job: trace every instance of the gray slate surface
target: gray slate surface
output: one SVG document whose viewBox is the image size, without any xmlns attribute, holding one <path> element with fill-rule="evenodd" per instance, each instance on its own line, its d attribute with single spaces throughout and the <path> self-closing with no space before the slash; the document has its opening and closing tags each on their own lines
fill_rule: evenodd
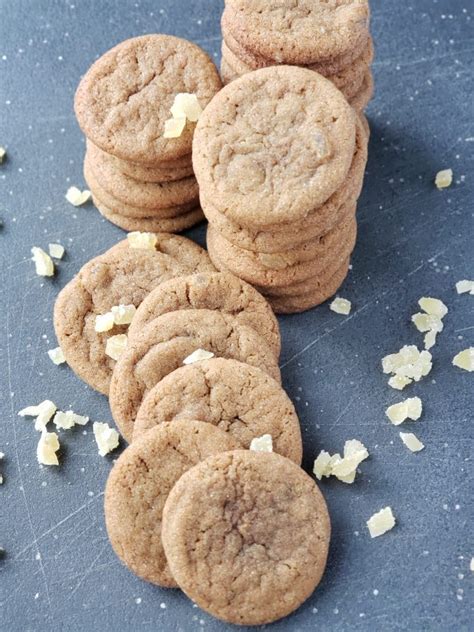
<svg viewBox="0 0 474 632">
<path fill-rule="evenodd" d="M 356 436 L 368 446 L 371 456 L 352 487 L 333 480 L 322 483 L 334 524 L 329 566 L 320 588 L 293 616 L 272 626 L 273 630 L 467 630 L 472 621 L 472 575 L 468 566 L 474 551 L 472 532 L 472 376 L 451 366 L 453 354 L 473 343 L 473 297 L 455 295 L 455 281 L 474 277 L 473 246 L 473 20 L 474 6 L 465 0 L 373 0 L 373 28 L 377 51 L 375 70 L 377 95 L 369 110 L 372 132 L 367 179 L 359 210 L 359 236 L 351 273 L 340 293 L 354 302 L 350 317 L 336 316 L 326 305 L 302 315 L 281 318 L 283 381 L 297 407 L 304 431 L 306 469 L 320 449 L 341 450 L 345 440 Z M 16 417 L 19 409 L 47 398 L 97 420 L 111 420 L 107 401 L 80 382 L 66 367 L 54 367 L 45 352 L 55 345 L 51 311 L 57 292 L 87 260 L 122 238 L 121 231 L 101 219 L 92 206 L 74 209 L 63 198 L 68 185 L 83 183 L 81 166 L 85 145 L 72 113 L 73 93 L 81 75 L 98 55 L 126 37 L 158 30 L 191 39 L 219 58 L 221 2 L 207 0 L 99 0 L 1 0 L 0 7 L 0 144 L 8 148 L 8 161 L 0 167 L 0 215 L 5 225 L 0 235 L 1 295 L 0 342 L 0 448 L 6 455 L 0 469 L 6 480 L 0 491 L 0 544 L 7 551 L 0 563 L 0 629 L 10 632 L 30 630 L 112 631 L 151 630 L 216 631 L 228 628 L 200 611 L 179 592 L 160 590 L 138 580 L 119 564 L 108 543 L 102 520 L 102 492 L 112 460 L 99 458 L 90 429 L 63 433 L 62 467 L 39 469 L 34 456 L 37 437 L 30 421 Z M 440 296 L 451 308 L 434 352 L 434 369 L 428 378 L 403 393 L 422 396 L 425 406 L 423 420 L 402 429 L 415 431 L 427 446 L 421 454 L 409 453 L 384 415 L 384 408 L 402 397 L 388 387 L 380 369 L 380 358 L 407 343 L 421 343 L 421 336 L 408 321 L 422 295 Z M 68 251 L 53 281 L 36 277 L 29 248 L 57 241 Z M 371 541 L 364 522 L 373 513 L 389 503 L 399 523 L 391 533 Z M 442 167 L 454 168 L 456 185 L 440 193 L 432 185 L 434 174 Z M 203 243 L 203 226 L 188 233 Z"/>
</svg>

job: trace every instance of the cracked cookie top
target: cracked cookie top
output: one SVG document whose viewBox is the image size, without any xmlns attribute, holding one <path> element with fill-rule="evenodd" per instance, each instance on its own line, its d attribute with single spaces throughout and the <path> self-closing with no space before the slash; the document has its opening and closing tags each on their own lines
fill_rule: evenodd
<svg viewBox="0 0 474 632">
<path fill-rule="evenodd" d="M 301 64 L 306 65 L 347 54 L 360 43 L 367 40 L 369 33 L 369 0 L 271 0 L 226 0 L 226 19 L 234 37 L 244 46 L 269 60 L 273 60 L 279 63 Z"/>
<path fill-rule="evenodd" d="M 186 472 L 172 489 L 165 504 L 162 525 L 162 541 L 171 572 L 182 590 L 203 609 L 224 621 L 244 625 L 258 625 L 272 622 L 292 612 L 311 594 L 321 579 L 326 563 L 330 534 L 330 523 L 325 501 L 314 481 L 293 462 L 275 453 L 255 452 L 248 450 L 237 450 L 211 456 Z"/>
<path fill-rule="evenodd" d="M 193 165 L 203 197 L 210 199 L 219 211 L 238 224 L 253 226 L 265 226 L 299 220 L 323 204 L 346 181 L 354 154 L 356 134 L 356 115 L 343 96 L 332 83 L 313 71 L 291 66 L 274 66 L 246 74 L 225 87 L 214 97 L 198 121 L 193 142 Z"/>
<path fill-rule="evenodd" d="M 143 579 L 162 586 L 177 587 L 168 566 L 161 541 L 161 528 L 162 512 L 168 493 L 183 473 L 203 459 L 213 454 L 240 447 L 238 441 L 210 424 L 191 420 L 163 424 L 153 429 L 123 452 L 112 469 L 107 482 L 105 493 L 105 516 L 108 535 L 115 552 L 127 567 Z"/>
<path fill-rule="evenodd" d="M 177 138 L 167 139 L 163 137 L 165 121 L 171 117 L 170 111 L 176 93 L 194 93 L 203 109 L 222 85 L 214 64 L 205 52 L 190 42 L 173 36 L 152 34 L 126 40 L 107 52 L 92 65 L 79 84 L 75 98 L 75 111 L 80 126 L 86 136 L 104 151 L 122 159 L 150 165 L 163 161 L 177 159 L 190 153 L 195 124 L 188 121 L 181 135 Z"/>
</svg>

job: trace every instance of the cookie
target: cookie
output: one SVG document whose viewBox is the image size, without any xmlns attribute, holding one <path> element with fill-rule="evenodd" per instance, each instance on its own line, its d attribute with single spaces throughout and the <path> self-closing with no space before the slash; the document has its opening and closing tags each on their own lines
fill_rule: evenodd
<svg viewBox="0 0 474 632">
<path fill-rule="evenodd" d="M 179 310 L 194 309 L 208 309 L 215 310 L 232 315 L 237 322 L 253 329 L 266 340 L 278 359 L 281 343 L 278 323 L 266 300 L 250 285 L 228 273 L 201 273 L 196 275 L 176 278 L 161 284 L 147 296 L 138 309 L 129 328 L 128 335 L 130 340 L 141 333 L 144 327 L 155 319 L 163 314 Z"/>
<path fill-rule="evenodd" d="M 130 441 L 133 433 L 133 425 L 139 408 L 146 394 L 164 377 L 181 366 L 186 358 L 199 349 L 203 349 L 219 357 L 235 359 L 260 368 L 277 380 L 281 380 L 278 365 L 273 352 L 264 339 L 252 329 L 238 323 L 232 316 L 211 310 L 194 310 L 190 309 L 167 313 L 157 318 L 144 328 L 140 336 L 135 336 L 119 359 L 115 367 L 111 381 L 109 398 L 113 417 L 126 440 Z"/>
<path fill-rule="evenodd" d="M 269 3 L 265 0 L 227 0 L 223 21 L 238 42 L 258 55 L 277 62 L 301 65 L 307 65 L 319 60 L 348 54 L 369 36 L 369 0 L 337 0 L 333 2 L 314 2 L 314 0 L 294 0 L 289 7 L 287 2 Z"/>
<path fill-rule="evenodd" d="M 269 623 L 287 615 L 300 606 L 312 593 L 320 581 L 326 565 L 330 536 L 330 521 L 325 501 L 314 481 L 293 462 L 277 454 L 237 450 L 211 456 L 186 472 L 171 490 L 164 507 L 162 526 L 162 541 L 171 572 L 182 590 L 201 608 L 226 622 L 243 625 L 259 625 Z"/>
<path fill-rule="evenodd" d="M 85 160 L 99 185 L 116 199 L 130 205 L 144 209 L 156 209 L 177 206 L 192 202 L 198 204 L 199 192 L 196 180 L 193 176 L 170 182 L 139 182 L 114 168 L 113 164 L 104 159 L 104 153 L 97 150 L 94 145 L 88 144 Z"/>
<path fill-rule="evenodd" d="M 193 166 L 203 196 L 210 200 L 232 221 L 253 226 L 268 226 L 274 224 L 300 220 L 315 208 L 323 204 L 346 180 L 354 155 L 356 132 L 356 116 L 340 92 L 327 80 L 310 70 L 286 66 L 274 66 L 244 75 L 226 86 L 213 99 L 201 116 L 196 127 L 193 145 Z"/>
<path fill-rule="evenodd" d="M 168 163 L 160 163 L 160 165 L 155 167 L 149 167 L 135 163 L 122 160 L 104 152 L 96 147 L 95 150 L 100 153 L 102 159 L 110 164 L 111 168 L 124 174 L 135 180 L 143 182 L 161 182 L 178 180 L 193 175 L 192 164 L 192 160 L 190 155 L 185 157 L 186 160 L 180 160 Z M 93 144 L 88 141 L 88 145 Z"/>
<path fill-rule="evenodd" d="M 293 404 L 279 384 L 260 369 L 231 359 L 215 358 L 176 369 L 152 388 L 141 404 L 133 428 L 133 442 L 154 426 L 185 419 L 196 419 L 210 423 L 229 434 L 244 448 L 249 448 L 252 440 L 265 434 L 272 435 L 274 451 L 300 464 L 302 456 L 302 446 L 299 422 Z"/>
<path fill-rule="evenodd" d="M 131 218 L 144 218 L 169 219 L 178 217 L 195 209 L 199 205 L 197 200 L 193 199 L 189 202 L 168 207 L 154 208 L 148 208 L 126 203 L 120 200 L 103 188 L 97 178 L 90 161 L 86 155 L 83 171 L 86 182 L 94 198 L 99 200 L 107 209 L 112 209 L 112 212 Z"/>
<path fill-rule="evenodd" d="M 342 55 L 327 57 L 322 57 L 318 55 L 316 50 L 314 61 L 308 64 L 298 64 L 292 61 L 286 60 L 278 55 L 273 55 L 279 59 L 269 59 L 242 45 L 234 36 L 229 18 L 229 13 L 225 10 L 222 15 L 221 22 L 222 35 L 226 45 L 232 52 L 236 56 L 251 69 L 255 70 L 273 65 L 285 64 L 292 65 L 301 65 L 309 69 L 316 71 L 324 76 L 332 74 L 336 74 L 353 63 L 360 58 L 372 43 L 369 31 L 366 37 L 361 39 L 355 46 Z"/>
<path fill-rule="evenodd" d="M 153 214 L 148 217 L 131 217 L 112 211 L 93 194 L 93 200 L 94 204 L 104 218 L 126 231 L 157 232 L 162 232 L 177 233 L 193 226 L 204 220 L 204 216 L 199 206 L 194 209 L 174 218 L 156 218 Z"/>
<path fill-rule="evenodd" d="M 160 283 L 174 277 L 200 272 L 211 272 L 215 270 L 206 252 L 195 243 L 183 237 L 163 233 L 157 235 L 157 245 L 155 250 L 145 250 L 130 247 L 126 239 L 84 265 L 79 272 L 63 289 L 57 297 L 54 310 L 54 325 L 59 344 L 69 365 L 76 374 L 93 388 L 107 395 L 115 361 L 105 353 L 106 342 L 110 336 L 126 332 L 126 326 L 115 326 L 107 332 L 99 333 L 95 331 L 95 317 L 107 313 L 112 306 L 133 304 L 137 307 L 149 292 Z"/>
<path fill-rule="evenodd" d="M 355 211 L 355 201 L 361 193 L 367 157 L 367 136 L 360 117 L 357 122 L 356 148 L 347 179 L 343 186 L 331 196 L 327 202 L 307 215 L 305 219 L 297 223 L 286 223 L 265 227 L 253 229 L 240 223 L 235 223 L 229 220 L 223 213 L 219 212 L 212 202 L 207 199 L 205 195 L 201 193 L 201 201 L 203 210 L 207 218 L 225 238 L 240 247 L 265 253 L 270 253 L 288 249 L 327 232 L 339 221 L 345 216 Z"/>
<path fill-rule="evenodd" d="M 328 280 L 318 286 L 313 288 L 308 292 L 296 295 L 289 295 L 284 296 L 268 295 L 266 297 L 276 314 L 287 314 L 303 312 L 324 302 L 333 296 L 338 290 L 346 278 L 349 268 L 349 260 L 346 260 L 332 275 Z"/>
<path fill-rule="evenodd" d="M 364 81 L 358 93 L 354 97 L 350 99 L 350 105 L 358 112 L 362 112 L 367 106 L 373 96 L 374 90 L 374 82 L 371 70 L 369 68 L 364 77 Z"/>
<path fill-rule="evenodd" d="M 207 238 L 208 249 L 211 259 L 216 255 L 218 259 L 235 274 L 253 285 L 259 285 L 263 287 L 275 287 L 301 282 L 319 273 L 336 254 L 343 253 L 351 253 L 354 246 L 357 229 L 355 217 L 353 216 L 345 219 L 324 235 L 291 250 L 268 254 L 241 249 L 225 239 L 209 224 Z"/>
<path fill-rule="evenodd" d="M 221 88 L 221 82 L 215 66 L 207 54 L 197 46 L 188 41 L 173 36 L 152 34 L 129 39 L 115 46 L 96 61 L 82 79 L 76 93 L 74 106 L 79 125 L 86 136 L 102 150 L 123 160 L 153 166 L 161 162 L 179 159 L 190 154 L 194 127 L 193 123 L 188 122 L 180 137 L 169 139 L 163 137 L 165 121 L 170 118 L 170 109 L 177 93 L 191 93 L 196 95 L 202 109 Z"/>
<path fill-rule="evenodd" d="M 240 447 L 239 443 L 228 434 L 221 431 L 212 425 L 192 420 L 160 424 L 138 439 L 120 455 L 110 473 L 105 490 L 105 521 L 109 539 L 116 554 L 129 569 L 144 580 L 166 587 L 177 587 L 169 568 L 161 541 L 161 525 L 163 508 L 167 497 L 174 484 L 186 471 L 206 457 Z"/>
</svg>

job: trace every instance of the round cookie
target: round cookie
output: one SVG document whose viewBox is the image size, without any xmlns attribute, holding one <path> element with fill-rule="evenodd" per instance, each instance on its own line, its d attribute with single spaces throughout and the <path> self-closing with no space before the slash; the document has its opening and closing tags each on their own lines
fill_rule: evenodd
<svg viewBox="0 0 474 632">
<path fill-rule="evenodd" d="M 141 404 L 133 428 L 133 441 L 155 426 L 170 421 L 194 419 L 210 423 L 229 434 L 244 448 L 249 448 L 253 438 L 268 434 L 272 436 L 274 451 L 290 459 L 299 465 L 302 458 L 302 446 L 299 422 L 294 406 L 281 386 L 260 369 L 231 359 L 214 358 L 176 369 L 152 388 Z"/>
<path fill-rule="evenodd" d="M 176 481 L 190 468 L 208 456 L 240 447 L 238 442 L 229 435 L 209 424 L 191 420 L 160 424 L 138 439 L 120 455 L 110 473 L 106 484 L 104 504 L 106 528 L 113 549 L 124 564 L 133 572 L 144 580 L 166 587 L 177 587 L 169 569 L 161 541 L 161 525 L 163 508 L 167 497 Z"/>
<path fill-rule="evenodd" d="M 161 182 L 178 180 L 193 175 L 191 156 L 185 156 L 186 160 L 176 161 L 175 164 L 171 163 L 164 163 L 159 166 L 153 167 L 149 167 L 135 163 L 122 160 L 104 152 L 96 147 L 96 151 L 100 152 L 102 160 L 108 162 L 112 168 L 140 182 Z M 88 145 L 92 144 L 89 140 Z"/>
<path fill-rule="evenodd" d="M 200 272 L 211 272 L 215 270 L 205 250 L 188 239 L 165 233 L 157 234 L 157 245 L 155 250 L 144 250 L 130 247 L 126 239 L 84 265 L 79 272 L 62 290 L 57 297 L 54 309 L 54 325 L 59 344 L 69 365 L 77 375 L 93 388 L 107 395 L 115 361 L 105 354 L 106 341 L 110 336 L 126 332 L 126 326 L 115 326 L 107 332 L 99 333 L 95 331 L 95 316 L 107 313 L 112 306 L 133 304 L 137 307 L 149 292 L 160 283 L 174 277 Z"/>
<path fill-rule="evenodd" d="M 273 352 L 264 339 L 252 329 L 236 322 L 232 316 L 211 310 L 194 310 L 190 309 L 163 314 L 144 328 L 140 336 L 134 337 L 116 364 L 111 381 L 109 397 L 113 417 L 121 432 L 127 441 L 132 440 L 133 426 L 139 408 L 146 394 L 164 377 L 181 366 L 186 358 L 199 349 L 203 349 L 219 357 L 235 359 L 260 368 L 280 382 L 280 374 L 277 362 Z"/>
<path fill-rule="evenodd" d="M 249 50 L 267 59 L 282 63 L 306 65 L 325 58 L 331 58 L 347 54 L 367 39 L 369 31 L 369 0 L 338 0 L 332 1 L 296 0 L 292 2 L 280 1 L 270 3 L 266 0 L 227 0 L 224 21 L 237 41 Z"/>
<path fill-rule="evenodd" d="M 358 93 L 350 100 L 350 104 L 357 112 L 361 112 L 366 108 L 373 96 L 374 92 L 374 82 L 371 70 L 368 69 L 364 78 L 364 81 Z"/>
<path fill-rule="evenodd" d="M 343 220 L 326 234 L 291 250 L 270 254 L 254 252 L 237 247 L 223 237 L 209 224 L 207 234 L 208 248 L 211 258 L 216 254 L 219 261 L 223 262 L 234 274 L 252 284 L 264 287 L 278 287 L 302 282 L 318 273 L 333 257 L 342 252 L 351 252 L 354 246 L 357 228 L 355 217 L 351 216 Z"/>
<path fill-rule="evenodd" d="M 191 227 L 204 220 L 204 216 L 199 206 L 193 210 L 185 213 L 174 218 L 167 218 L 163 219 L 157 218 L 153 215 L 148 217 L 131 217 L 112 211 L 105 205 L 93 194 L 93 200 L 94 204 L 104 218 L 126 231 L 161 232 L 177 233 Z"/>
<path fill-rule="evenodd" d="M 81 129 L 90 140 L 104 151 L 124 160 L 152 166 L 164 161 L 171 161 L 190 155 L 194 127 L 193 123 L 188 122 L 180 137 L 169 139 L 163 137 L 165 121 L 170 118 L 170 109 L 177 93 L 193 93 L 203 109 L 222 86 L 215 66 L 207 54 L 197 46 L 188 41 L 173 36 L 152 34 L 129 39 L 112 48 L 94 63 L 80 82 L 75 98 L 75 112 Z"/>
<path fill-rule="evenodd" d="M 349 259 L 331 276 L 331 278 L 319 286 L 306 293 L 292 296 L 281 296 L 267 295 L 266 297 L 276 314 L 287 314 L 303 312 L 324 302 L 335 294 L 346 278 L 349 268 Z"/>
<path fill-rule="evenodd" d="M 193 144 L 193 166 L 203 197 L 211 200 L 232 222 L 258 227 L 301 220 L 315 208 L 325 203 L 346 181 L 355 150 L 356 134 L 356 116 L 342 95 L 332 83 L 310 70 L 287 66 L 274 66 L 246 74 L 224 87 L 211 101 L 197 123 Z"/>
<path fill-rule="evenodd" d="M 237 322 L 253 329 L 265 339 L 278 359 L 281 348 L 281 342 L 278 322 L 265 299 L 250 285 L 233 275 L 226 273 L 201 273 L 196 275 L 176 278 L 161 284 L 147 296 L 138 309 L 129 328 L 128 335 L 130 339 L 140 334 L 144 327 L 155 319 L 163 314 L 178 310 L 195 309 L 206 309 L 217 310 L 233 316 Z"/>
<path fill-rule="evenodd" d="M 287 256 L 280 254 L 261 255 L 240 249 L 224 239 L 209 225 L 207 235 L 208 252 L 211 259 L 218 268 L 222 266 L 237 276 L 266 292 L 272 291 L 277 288 L 304 284 L 307 280 L 311 280 L 322 274 L 333 265 L 334 261 L 347 258 L 355 246 L 357 227 L 355 218 L 351 218 L 346 222 L 321 238 L 318 244 L 320 254 L 308 261 L 286 265 L 286 261 L 291 259 L 291 253 Z"/>
<path fill-rule="evenodd" d="M 135 205 L 129 204 L 117 198 L 102 187 L 97 178 L 93 165 L 86 155 L 83 167 L 83 172 L 85 180 L 92 193 L 93 197 L 99 200 L 105 208 L 112 209 L 114 213 L 131 218 L 145 218 L 168 219 L 175 218 L 196 209 L 199 204 L 196 198 L 187 203 L 168 207 L 154 208 L 145 208 Z"/>
<path fill-rule="evenodd" d="M 243 625 L 257 625 L 269 623 L 287 615 L 300 606 L 312 593 L 321 580 L 326 565 L 330 536 L 330 521 L 325 501 L 314 481 L 293 462 L 277 454 L 238 450 L 211 456 L 186 472 L 171 490 L 164 507 L 162 526 L 162 541 L 171 572 L 182 590 L 201 608 L 226 622 Z"/>
<path fill-rule="evenodd" d="M 120 201 L 130 205 L 144 209 L 152 209 L 167 208 L 186 204 L 191 202 L 198 203 L 199 197 L 199 190 L 195 177 L 191 176 L 170 182 L 139 182 L 119 171 L 108 161 L 103 159 L 104 153 L 98 151 L 94 145 L 88 144 L 85 160 L 94 175 L 97 182 L 103 189 Z"/>
</svg>

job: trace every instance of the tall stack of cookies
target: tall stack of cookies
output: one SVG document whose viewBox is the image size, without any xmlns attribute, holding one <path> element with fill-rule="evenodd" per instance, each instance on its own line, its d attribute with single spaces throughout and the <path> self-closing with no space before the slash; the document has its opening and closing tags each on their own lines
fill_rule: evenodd
<svg viewBox="0 0 474 632">
<path fill-rule="evenodd" d="M 370 67 L 373 57 L 373 45 L 369 30 L 369 0 L 339 0 L 327 1 L 301 0 L 270 2 L 263 0 L 227 0 L 222 19 L 222 31 L 223 35 L 221 73 L 225 84 L 253 70 L 273 65 L 285 64 L 302 66 L 316 71 L 332 81 L 341 91 L 355 109 L 361 112 L 367 105 L 373 93 L 373 81 Z"/>
<path fill-rule="evenodd" d="M 277 313 L 286 313 L 303 311 L 324 301 L 335 293 L 345 278 L 356 237 L 356 202 L 361 190 L 367 155 L 367 136 L 362 121 L 333 83 L 311 70 L 290 66 L 272 66 L 246 74 L 224 87 L 210 102 L 197 124 L 193 144 L 193 165 L 200 188 L 201 205 L 208 220 L 208 252 L 215 266 L 221 270 L 229 271 L 255 286 L 268 300 Z"/>
<path fill-rule="evenodd" d="M 195 124 L 202 110 L 221 87 L 221 82 L 214 64 L 205 52 L 189 41 L 166 35 L 146 35 L 124 41 L 97 60 L 82 79 L 75 96 L 75 111 L 80 126 L 87 138 L 87 150 L 84 166 L 84 174 L 96 206 L 102 215 L 125 230 L 178 232 L 193 225 L 202 219 L 196 180 L 193 174 L 191 155 L 192 138 Z"/>
</svg>

